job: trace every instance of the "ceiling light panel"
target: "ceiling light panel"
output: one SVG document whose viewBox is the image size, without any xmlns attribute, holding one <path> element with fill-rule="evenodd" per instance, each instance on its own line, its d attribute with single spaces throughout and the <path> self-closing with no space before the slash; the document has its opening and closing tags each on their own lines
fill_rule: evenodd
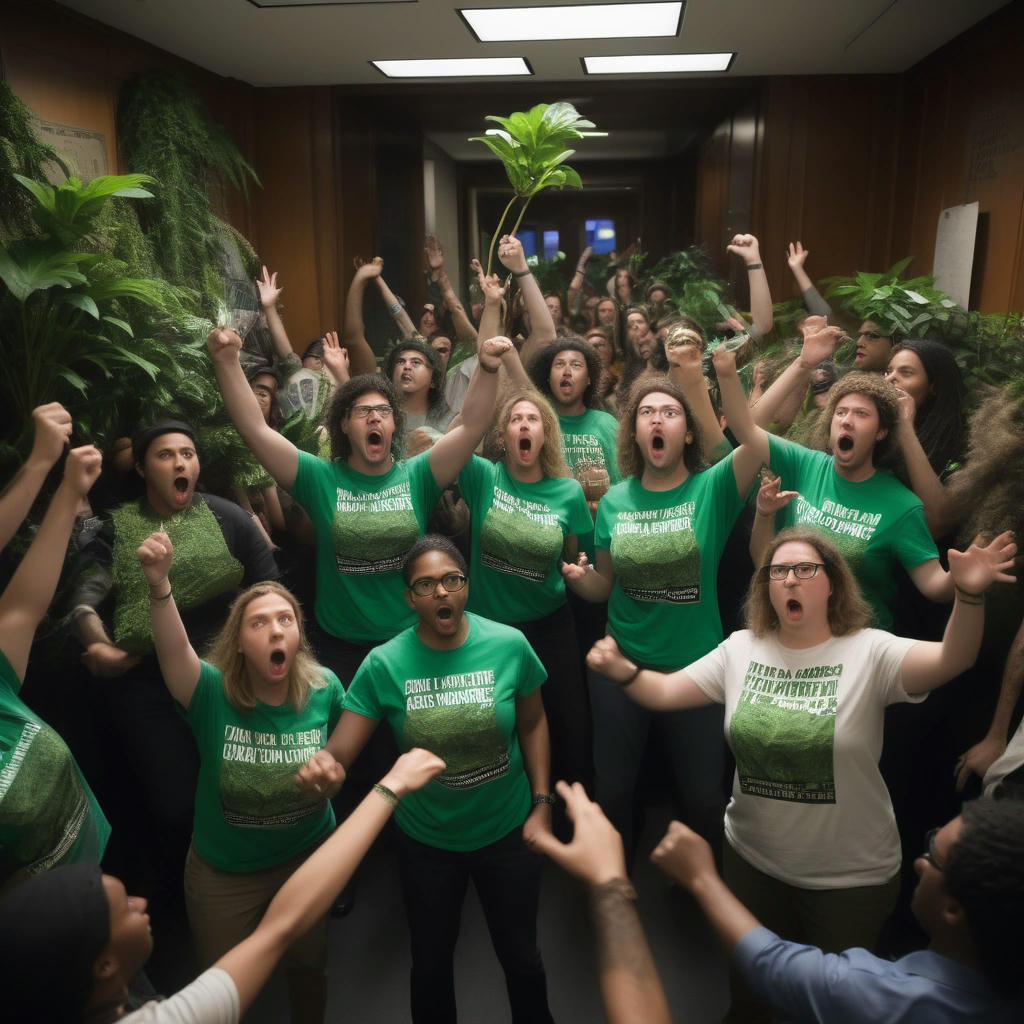
<svg viewBox="0 0 1024 1024">
<path fill-rule="evenodd" d="M 679 31 L 684 3 L 678 0 L 671 2 L 612 3 L 570 6 L 463 9 L 458 11 L 480 42 L 622 38 L 637 37 L 675 37 Z"/>
<path fill-rule="evenodd" d="M 706 53 L 702 54 L 642 54 L 638 55 L 583 57 L 584 70 L 589 74 L 636 74 L 657 73 L 661 74 L 681 72 L 698 73 L 727 71 L 736 53 Z"/>
<path fill-rule="evenodd" d="M 416 59 L 374 60 L 369 62 L 385 75 L 392 78 L 468 77 L 531 76 L 533 72 L 528 63 L 522 57 L 489 57 L 479 58 Z"/>
</svg>

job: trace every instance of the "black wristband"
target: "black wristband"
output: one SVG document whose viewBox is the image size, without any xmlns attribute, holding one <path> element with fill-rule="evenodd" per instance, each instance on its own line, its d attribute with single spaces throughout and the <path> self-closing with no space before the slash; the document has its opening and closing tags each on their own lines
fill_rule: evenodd
<svg viewBox="0 0 1024 1024">
<path fill-rule="evenodd" d="M 512 272 L 512 276 L 516 279 L 532 275 L 532 270 L 528 269 L 522 272 Z"/>
<path fill-rule="evenodd" d="M 754 270 L 763 269 L 763 263 L 756 263 L 754 264 L 747 264 L 746 268 L 748 272 Z"/>
</svg>

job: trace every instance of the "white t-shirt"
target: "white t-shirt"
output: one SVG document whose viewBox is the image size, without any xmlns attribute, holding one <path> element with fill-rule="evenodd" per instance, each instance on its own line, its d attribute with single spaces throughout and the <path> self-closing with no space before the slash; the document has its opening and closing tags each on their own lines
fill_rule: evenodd
<svg viewBox="0 0 1024 1024">
<path fill-rule="evenodd" d="M 900 843 L 892 805 L 878 767 L 883 738 L 884 708 L 894 702 L 923 700 L 925 695 L 908 696 L 901 684 L 902 657 L 918 642 L 872 628 L 804 649 L 783 648 L 774 633 L 757 639 L 750 630 L 738 631 L 685 670 L 709 698 L 725 705 L 725 733 L 737 763 L 732 796 L 725 814 L 725 834 L 736 851 L 755 868 L 786 883 L 809 889 L 845 888 L 886 883 L 898 872 L 901 860 Z"/>
<path fill-rule="evenodd" d="M 138 1010 L 121 1018 L 124 1024 L 237 1024 L 240 1015 L 237 989 L 231 975 L 216 967 L 207 970 L 175 995 L 165 1000 L 148 1002 Z"/>
</svg>

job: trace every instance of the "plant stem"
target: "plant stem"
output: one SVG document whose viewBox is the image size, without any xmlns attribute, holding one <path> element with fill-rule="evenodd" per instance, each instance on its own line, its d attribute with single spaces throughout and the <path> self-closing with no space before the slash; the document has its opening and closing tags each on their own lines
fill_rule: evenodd
<svg viewBox="0 0 1024 1024">
<path fill-rule="evenodd" d="M 527 197 L 523 205 L 518 218 L 515 224 L 509 233 L 509 234 L 514 236 L 520 225 L 526 210 L 533 195 Z"/>
<path fill-rule="evenodd" d="M 501 234 L 503 224 L 511 208 L 518 197 L 514 193 L 513 196 L 503 212 L 497 228 L 492 238 L 490 245 L 486 269 L 486 273 L 489 277 L 491 271 L 494 249 L 497 241 Z"/>
</svg>

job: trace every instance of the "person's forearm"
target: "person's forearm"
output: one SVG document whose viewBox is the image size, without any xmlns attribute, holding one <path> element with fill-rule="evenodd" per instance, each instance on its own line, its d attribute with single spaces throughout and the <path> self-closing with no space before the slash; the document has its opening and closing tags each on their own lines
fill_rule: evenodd
<svg viewBox="0 0 1024 1024">
<path fill-rule="evenodd" d="M 266 316 L 267 324 L 275 354 L 279 360 L 283 360 L 294 354 L 294 350 L 289 339 L 281 317 L 275 305 L 263 307 Z"/>
<path fill-rule="evenodd" d="M 593 886 L 589 893 L 590 910 L 595 930 L 599 977 L 605 1011 L 609 1024 L 670 1024 L 671 1019 L 662 984 L 636 910 L 635 893 L 627 879 L 623 878 Z"/>
<path fill-rule="evenodd" d="M 457 339 L 461 341 L 471 341 L 476 339 L 477 332 L 452 286 L 444 266 L 437 271 L 437 282 L 440 289 L 442 300 L 451 315 Z"/>
<path fill-rule="evenodd" d="M 717 874 L 709 873 L 701 876 L 688 885 L 688 889 L 701 908 L 723 945 L 731 953 L 741 938 L 754 929 L 760 927 L 760 922 L 729 889 Z"/>
<path fill-rule="evenodd" d="M 813 284 L 802 264 L 791 267 L 791 271 L 799 290 L 802 295 L 812 288 Z M 812 309 L 811 312 L 817 312 Z"/>
<path fill-rule="evenodd" d="M 523 765 L 533 793 L 551 793 L 550 768 L 550 744 L 547 718 L 540 703 L 541 711 L 525 724 L 517 724 L 518 737 L 523 760 Z"/>
<path fill-rule="evenodd" d="M 47 459 L 31 455 L 20 468 L 0 496 L 0 551 L 6 546 L 27 516 L 33 503 L 54 463 Z"/>
<path fill-rule="evenodd" d="M 945 536 L 956 524 L 957 518 L 956 507 L 949 497 L 943 484 L 932 467 L 920 443 L 912 423 L 901 420 L 897 428 L 897 437 L 910 480 L 911 488 L 923 504 L 929 531 L 934 538 Z"/>
<path fill-rule="evenodd" d="M 750 536 L 749 550 L 752 562 L 756 569 L 764 564 L 766 551 L 775 534 L 775 515 L 756 512 Z"/>
<path fill-rule="evenodd" d="M 477 337 L 477 348 L 484 341 L 497 336 L 501 334 L 501 305 L 500 300 L 488 297 L 485 302 L 484 308 L 482 312 Z"/>
<path fill-rule="evenodd" d="M 747 403 L 745 394 L 734 365 L 730 364 L 727 369 L 718 366 L 717 373 L 722 407 L 728 426 L 739 443 L 756 452 L 761 462 L 768 463 L 770 454 L 768 436 L 764 429 L 756 422 L 754 414 Z"/>
<path fill-rule="evenodd" d="M 705 456 L 721 443 L 724 438 L 719 419 L 711 403 L 706 381 L 700 363 L 682 366 L 675 363 L 669 363 L 669 376 L 681 389 L 700 427 L 703 438 Z"/>
<path fill-rule="evenodd" d="M 531 330 L 526 343 L 523 347 L 523 361 L 528 365 L 533 353 L 556 338 L 556 331 L 554 322 L 539 285 L 532 272 L 517 278 L 518 285 L 523 294 L 526 309 L 529 315 Z"/>
<path fill-rule="evenodd" d="M 763 265 L 757 269 L 747 269 L 750 298 L 750 309 L 754 330 L 763 337 L 772 330 L 774 323 L 772 302 L 767 277 Z"/>
<path fill-rule="evenodd" d="M 150 619 L 156 655 L 165 684 L 176 701 L 187 708 L 191 700 L 200 672 L 199 659 L 189 640 L 174 599 L 169 579 L 165 579 L 155 586 L 151 584 L 148 589 L 150 600 Z"/>
<path fill-rule="evenodd" d="M 216 966 L 230 974 L 237 987 L 242 1012 L 248 1008 L 288 947 L 327 912 L 339 892 L 346 884 L 393 812 L 393 804 L 377 790 L 370 792 L 350 815 L 318 849 L 306 859 L 280 888 L 254 932 L 217 961 Z"/>
<path fill-rule="evenodd" d="M 391 315 L 404 338 L 409 339 L 419 329 L 413 323 L 407 312 L 398 300 L 382 276 L 378 276 L 376 280 L 382 297 L 390 315 Z"/>
<path fill-rule="evenodd" d="M 775 418 L 771 424 L 760 424 L 766 428 L 773 425 L 779 433 L 783 433 L 791 427 L 802 409 L 807 393 L 807 386 L 798 384 L 782 401 L 776 411 Z M 760 423 L 756 405 L 751 407 L 755 418 Z"/>
<path fill-rule="evenodd" d="M 215 373 L 226 410 L 243 441 L 253 450 L 259 436 L 264 430 L 269 430 L 257 400 L 244 374 L 237 353 L 231 359 L 220 357 L 214 360 Z"/>
<path fill-rule="evenodd" d="M 576 594 L 591 603 L 602 603 L 607 601 L 615 584 L 592 566 L 587 568 L 585 574 L 578 578 L 570 576 L 565 577 L 566 585 Z"/>
<path fill-rule="evenodd" d="M 963 595 L 959 588 L 955 588 L 954 604 L 941 641 L 941 657 L 936 669 L 937 685 L 952 679 L 972 666 L 977 658 L 984 629 L 984 595 Z"/>
<path fill-rule="evenodd" d="M 806 366 L 799 355 L 770 386 L 752 410 L 753 420 L 758 426 L 765 428 L 778 421 L 782 406 L 793 391 L 798 391 L 802 398 L 810 381 L 814 366 Z M 726 413 L 731 426 L 731 417 Z"/>
<path fill-rule="evenodd" d="M 77 513 L 80 497 L 67 482 L 61 482 L 51 500 L 40 527 L 7 587 L 0 598 L 0 606 L 5 610 L 15 608 L 24 616 L 23 627 L 34 631 L 44 615 L 54 595 Z"/>
<path fill-rule="evenodd" d="M 802 301 L 810 314 L 824 316 L 829 319 L 832 314 L 832 307 L 820 294 L 808 277 L 805 286 L 801 285 L 802 289 Z"/>
<path fill-rule="evenodd" d="M 499 376 L 497 371 L 491 372 L 485 369 L 479 362 L 470 380 L 461 411 L 463 426 L 468 434 L 475 439 L 473 448 L 482 440 L 490 426 L 494 414 L 497 397 Z"/>
</svg>

